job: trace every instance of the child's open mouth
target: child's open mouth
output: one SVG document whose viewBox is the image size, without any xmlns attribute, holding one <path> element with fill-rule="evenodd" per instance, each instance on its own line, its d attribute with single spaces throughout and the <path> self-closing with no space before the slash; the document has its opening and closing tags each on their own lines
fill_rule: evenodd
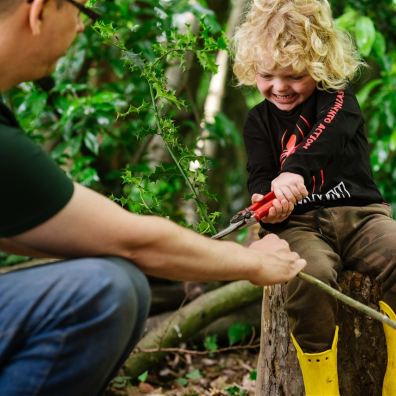
<svg viewBox="0 0 396 396">
<path fill-rule="evenodd" d="M 293 101 L 294 101 L 296 95 L 294 94 L 282 95 L 272 94 L 276 101 L 280 103 L 289 103 Z"/>
</svg>

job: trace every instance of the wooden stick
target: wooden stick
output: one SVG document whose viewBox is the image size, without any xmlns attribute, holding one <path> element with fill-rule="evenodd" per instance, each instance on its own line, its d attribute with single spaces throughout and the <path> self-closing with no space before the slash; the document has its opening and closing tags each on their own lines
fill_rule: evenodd
<svg viewBox="0 0 396 396">
<path fill-rule="evenodd" d="M 300 272 L 297 276 L 302 279 L 310 283 L 315 285 L 330 295 L 357 310 L 371 317 L 396 329 L 396 321 L 391 320 L 389 317 L 370 307 L 342 293 L 323 282 L 316 278 L 310 275 L 303 272 Z"/>
</svg>

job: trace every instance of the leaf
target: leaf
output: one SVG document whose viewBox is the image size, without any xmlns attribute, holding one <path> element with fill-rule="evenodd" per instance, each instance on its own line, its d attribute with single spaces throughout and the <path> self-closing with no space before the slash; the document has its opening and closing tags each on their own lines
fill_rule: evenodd
<svg viewBox="0 0 396 396">
<path fill-rule="evenodd" d="M 396 98 L 393 92 L 385 96 L 386 97 L 384 103 L 383 102 L 386 118 L 386 123 L 387 125 L 390 129 L 394 127 L 395 123 L 396 115 L 395 117 L 396 111 Z"/>
<path fill-rule="evenodd" d="M 378 86 L 382 83 L 382 79 L 374 79 L 376 80 L 371 80 L 370 82 L 363 86 L 363 87 L 356 95 L 360 106 L 362 107 L 365 105 L 368 98 L 372 90 Z"/>
<path fill-rule="evenodd" d="M 84 137 L 84 143 L 87 148 L 93 153 L 96 155 L 99 153 L 99 143 L 97 137 L 97 136 L 90 132 L 87 132 Z"/>
<path fill-rule="evenodd" d="M 341 16 L 336 19 L 335 20 L 335 24 L 339 29 L 348 30 L 348 31 L 353 30 L 358 15 L 356 11 L 350 8 L 348 8 Z"/>
<path fill-rule="evenodd" d="M 150 108 L 150 104 L 143 100 L 141 105 L 138 107 L 135 106 L 131 104 L 130 103 L 129 107 L 126 112 L 122 113 L 117 112 L 117 118 L 121 117 L 125 117 L 130 114 L 136 113 L 139 114 L 140 112 L 148 110 Z"/>
<path fill-rule="evenodd" d="M 144 382 L 147 380 L 148 376 L 148 372 L 146 369 L 146 371 L 137 377 L 139 381 Z"/>
<path fill-rule="evenodd" d="M 188 380 L 182 377 L 183 378 L 178 378 L 177 377 L 176 382 L 183 386 L 187 386 L 189 382 L 188 381 Z"/>
<path fill-rule="evenodd" d="M 204 346 L 207 351 L 214 352 L 218 350 L 217 335 L 209 335 L 205 337 L 204 342 Z"/>
<path fill-rule="evenodd" d="M 386 50 L 386 44 L 384 36 L 380 33 L 381 32 L 376 31 L 374 44 L 373 45 L 373 51 L 378 58 L 382 60 L 382 58 L 384 58 Z"/>
<path fill-rule="evenodd" d="M 236 239 L 238 243 L 242 244 L 247 241 L 249 234 L 248 228 L 246 228 L 239 230 L 237 233 Z"/>
<path fill-rule="evenodd" d="M 241 323 L 237 322 L 230 326 L 228 330 L 228 334 L 229 344 L 233 345 L 238 342 L 245 341 L 246 337 L 250 335 L 252 330 L 251 325 L 247 323 Z"/>
<path fill-rule="evenodd" d="M 117 376 L 112 380 L 111 384 L 114 388 L 118 389 L 122 389 L 127 387 L 131 378 L 132 377 L 126 376 Z"/>
<path fill-rule="evenodd" d="M 249 379 L 252 380 L 256 380 L 257 378 L 257 370 L 255 369 L 253 370 L 249 373 Z"/>
<path fill-rule="evenodd" d="M 212 72 L 213 73 L 217 73 L 218 67 L 213 56 L 214 55 L 209 54 L 205 51 L 201 50 L 198 50 L 196 54 L 199 62 L 204 70 L 207 70 Z"/>
<path fill-rule="evenodd" d="M 229 387 L 225 389 L 228 395 L 233 396 L 247 396 L 247 392 L 239 387 L 235 385 L 230 387 Z"/>
<path fill-rule="evenodd" d="M 214 125 L 207 123 L 205 126 L 209 133 L 208 138 L 218 141 L 221 146 L 224 147 L 228 145 L 233 145 L 237 146 L 241 145 L 242 141 L 240 133 L 234 122 L 222 112 L 216 113 Z"/>
<path fill-rule="evenodd" d="M 186 378 L 190 379 L 195 380 L 202 378 L 201 372 L 197 369 L 194 370 L 190 372 L 186 375 Z"/>
<path fill-rule="evenodd" d="M 143 58 L 139 55 L 131 51 L 122 51 L 122 55 L 121 59 L 125 61 L 128 64 L 133 67 L 135 67 L 141 70 L 143 69 L 145 64 Z"/>
<path fill-rule="evenodd" d="M 370 53 L 374 43 L 376 35 L 376 32 L 373 21 L 369 17 L 365 16 L 362 16 L 357 19 L 355 30 L 356 40 L 359 50 L 363 56 L 368 56 Z"/>
<path fill-rule="evenodd" d="M 201 172 L 200 171 L 197 175 L 196 179 L 195 179 L 197 183 L 205 183 L 206 179 L 206 176 Z"/>
</svg>

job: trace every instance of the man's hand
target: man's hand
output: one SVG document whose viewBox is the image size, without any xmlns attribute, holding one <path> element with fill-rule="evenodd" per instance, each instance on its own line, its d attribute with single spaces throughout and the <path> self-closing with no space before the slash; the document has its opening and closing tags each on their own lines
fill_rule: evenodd
<svg viewBox="0 0 396 396">
<path fill-rule="evenodd" d="M 275 194 L 278 200 L 281 201 L 284 199 L 295 204 L 307 196 L 308 192 L 306 188 L 304 183 L 304 179 L 301 175 L 293 173 L 287 172 L 283 172 L 271 182 L 271 189 Z"/>
<path fill-rule="evenodd" d="M 270 223 L 272 224 L 281 222 L 285 220 L 292 212 L 294 208 L 294 204 L 286 199 L 280 200 L 275 198 L 272 202 L 273 206 L 270 209 L 267 216 L 263 217 L 260 221 L 266 223 Z M 253 204 L 260 201 L 263 199 L 264 195 L 258 194 L 253 194 L 251 200 Z"/>
<path fill-rule="evenodd" d="M 262 251 L 265 258 L 265 264 L 261 267 L 261 271 L 255 274 L 253 279 L 249 280 L 253 283 L 259 285 L 273 284 L 287 281 L 296 276 L 306 265 L 306 261 L 300 257 L 297 253 L 291 251 L 287 242 L 274 234 L 269 234 L 260 240 L 252 243 L 249 248 Z"/>
</svg>

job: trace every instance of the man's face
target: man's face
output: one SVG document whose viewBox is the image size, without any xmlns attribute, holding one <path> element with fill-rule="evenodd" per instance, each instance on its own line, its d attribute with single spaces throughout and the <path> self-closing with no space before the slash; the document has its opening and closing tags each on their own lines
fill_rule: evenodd
<svg viewBox="0 0 396 396">
<path fill-rule="evenodd" d="M 291 67 L 275 69 L 268 73 L 256 73 L 256 84 L 258 89 L 263 96 L 281 110 L 286 111 L 291 111 L 298 105 L 302 103 L 309 98 L 315 89 L 316 83 L 312 77 L 306 72 L 296 74 Z"/>
<path fill-rule="evenodd" d="M 43 10 L 41 35 L 36 36 L 36 45 L 35 49 L 37 53 L 33 62 L 37 64 L 37 72 L 41 74 L 38 78 L 48 75 L 53 71 L 59 58 L 64 56 L 70 46 L 78 33 L 80 33 L 85 29 L 81 19 L 79 10 L 71 3 L 64 1 L 59 5 L 56 0 L 49 0 L 46 4 Z M 87 0 L 76 0 L 83 5 Z"/>
</svg>

